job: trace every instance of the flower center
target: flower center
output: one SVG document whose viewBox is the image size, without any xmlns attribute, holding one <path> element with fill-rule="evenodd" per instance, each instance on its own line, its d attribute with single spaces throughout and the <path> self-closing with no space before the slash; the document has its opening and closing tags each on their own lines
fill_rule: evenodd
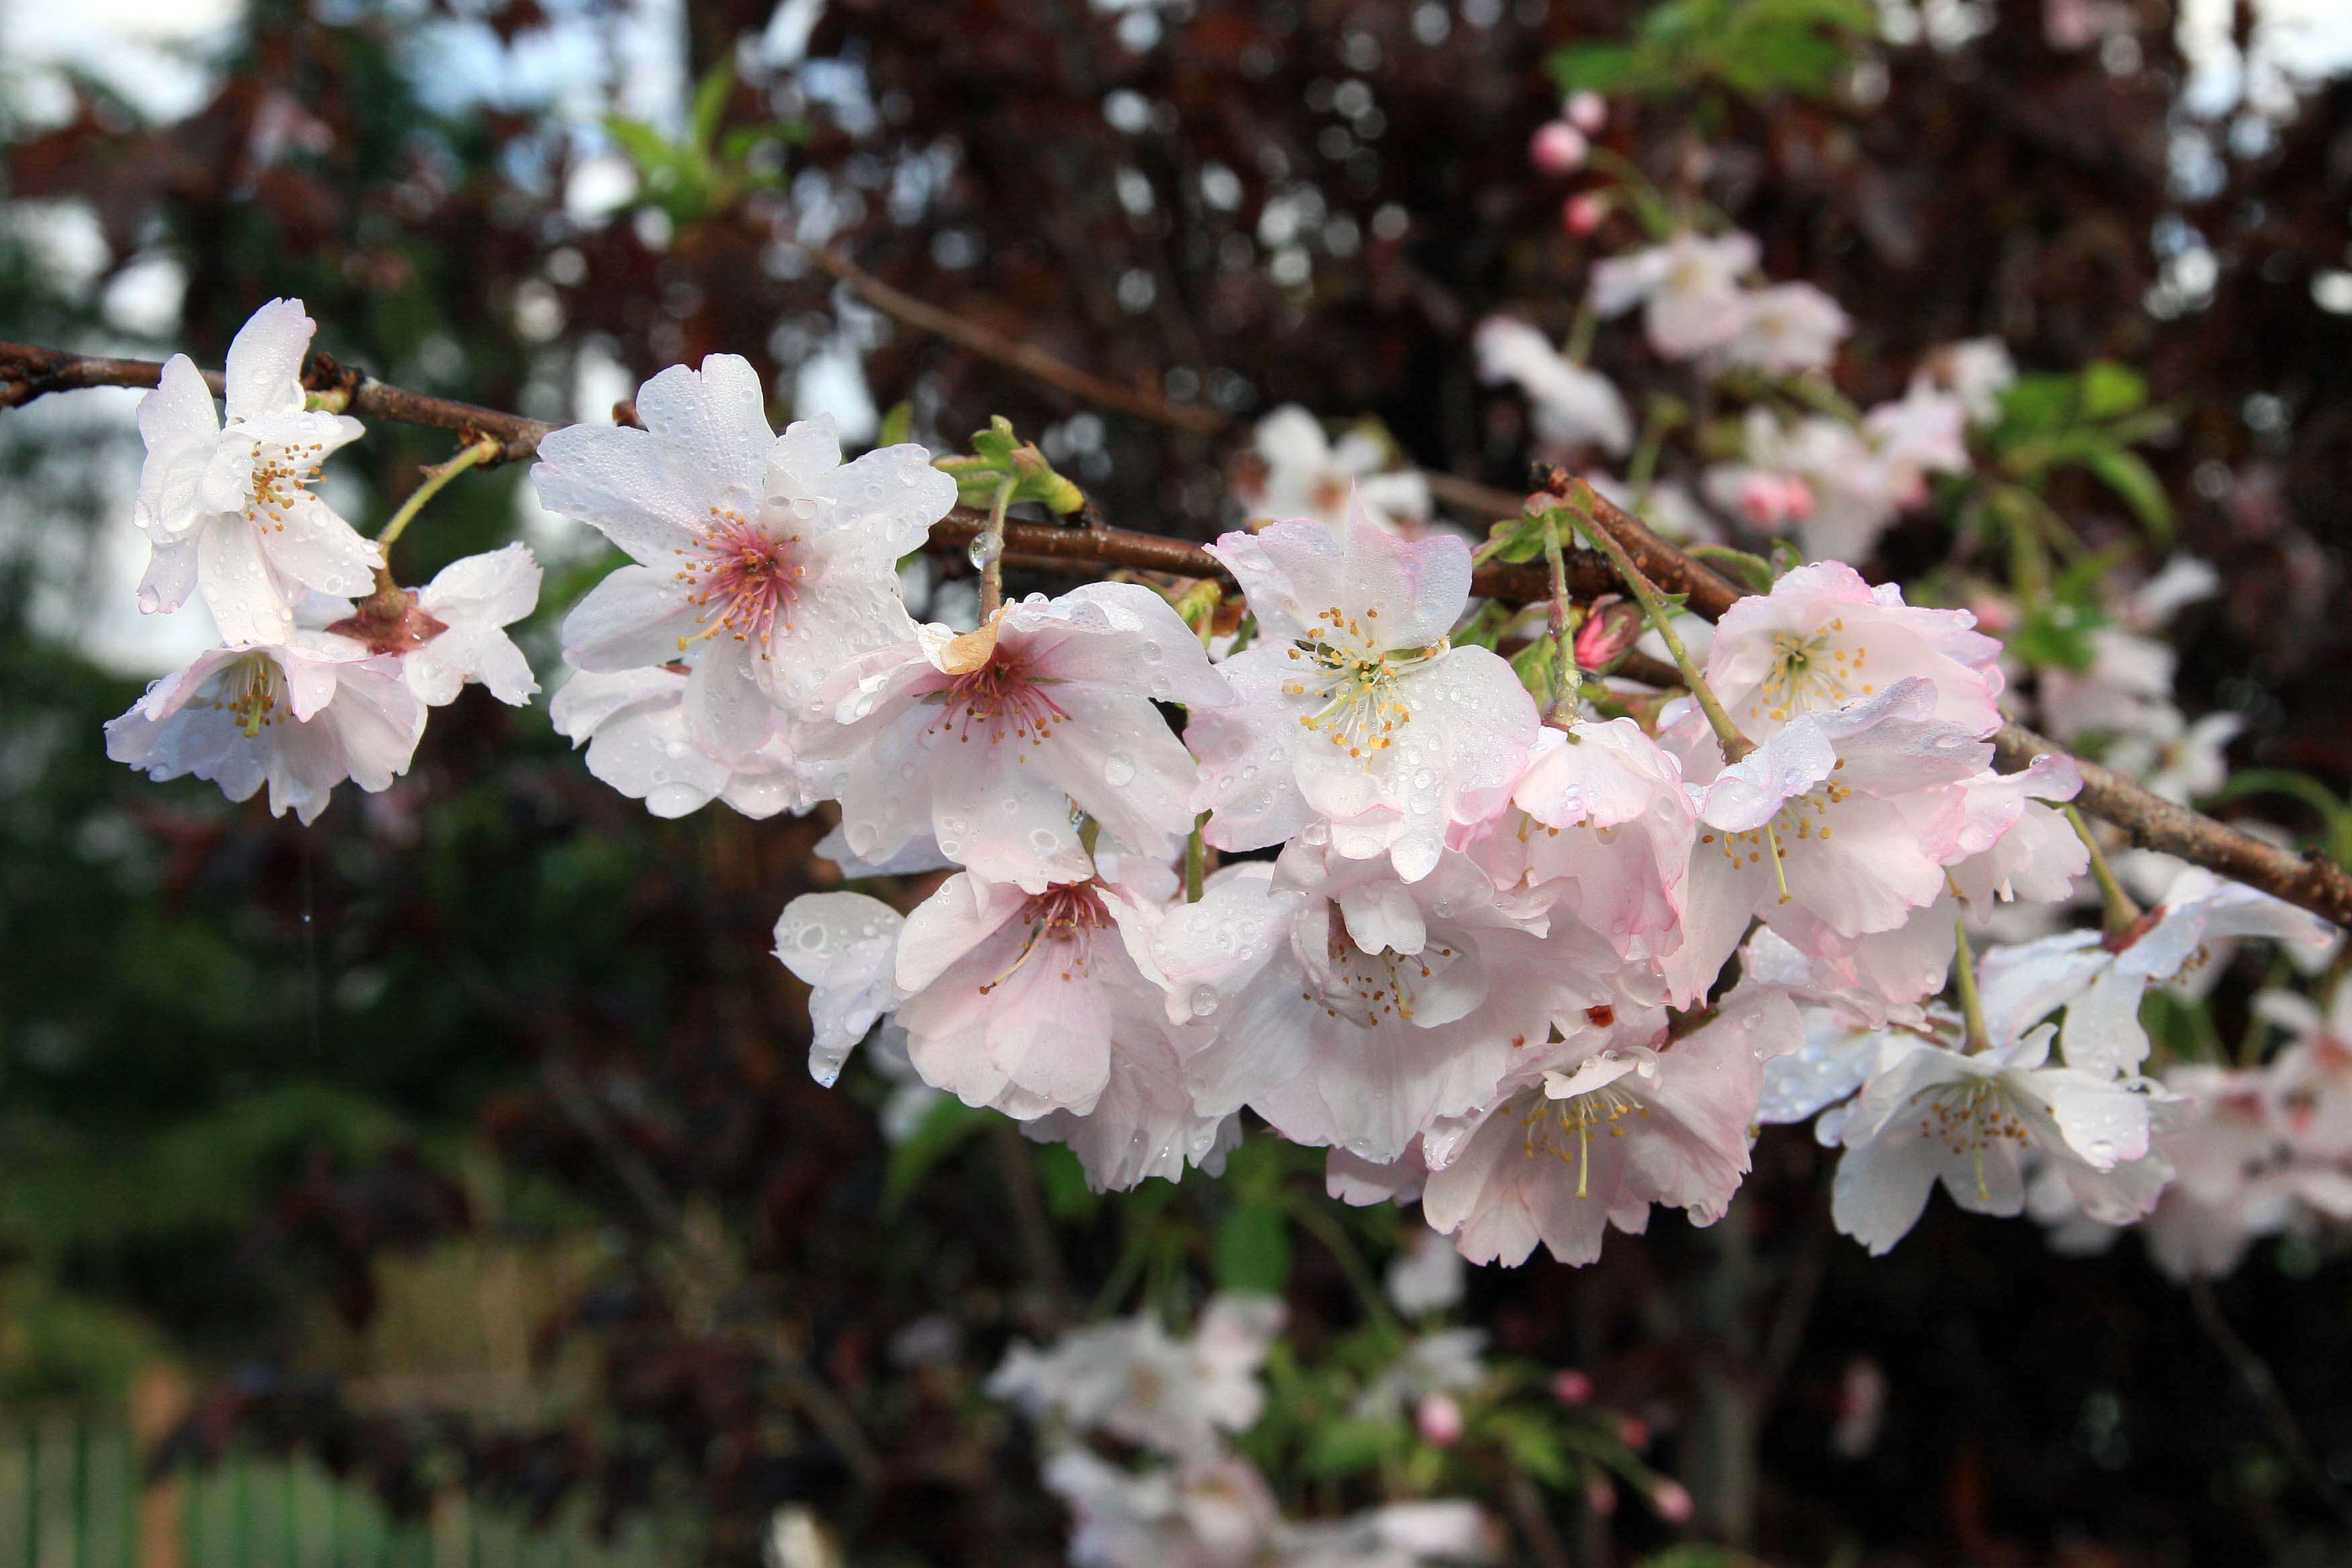
<svg viewBox="0 0 2352 1568">
<path fill-rule="evenodd" d="M 303 443 L 293 447 L 257 446 L 252 472 L 252 493 L 243 513 L 248 521 L 278 531 L 285 529 L 289 510 L 307 495 L 307 484 L 320 476 L 324 449 L 320 443 Z"/>
<path fill-rule="evenodd" d="M 1439 968 L 1456 957 L 1453 948 L 1433 945 L 1410 957 L 1385 948 L 1376 954 L 1364 952 L 1348 932 L 1341 910 L 1335 903 L 1327 907 L 1328 924 L 1321 962 L 1308 964 L 1308 984 L 1301 998 L 1322 1007 L 1328 1016 L 1370 1029 L 1389 1017 L 1410 1023 L 1416 1012 L 1419 982 L 1435 977 Z"/>
<path fill-rule="evenodd" d="M 682 562 L 676 579 L 686 586 L 688 603 L 706 613 L 706 623 L 700 633 L 678 639 L 681 650 L 694 642 L 724 635 L 757 644 L 761 657 L 769 657 L 769 643 L 780 615 L 786 615 L 806 569 L 796 560 L 797 532 L 779 536 L 737 512 L 711 507 L 711 522 L 694 549 L 677 551 Z"/>
<path fill-rule="evenodd" d="M 1760 866 L 1769 857 L 1783 904 L 1790 900 L 1782 858 L 1791 843 L 1811 838 L 1828 841 L 1833 831 L 1831 811 L 1850 798 L 1853 791 L 1834 776 L 1845 764 L 1843 758 L 1834 763 L 1832 776 L 1804 794 L 1786 800 L 1771 820 L 1761 828 L 1735 833 L 1711 830 L 1699 835 L 1701 847 L 1715 847 L 1737 868 Z"/>
<path fill-rule="evenodd" d="M 930 727 L 930 732 L 952 732 L 961 742 L 970 742 L 976 731 L 992 745 L 1007 739 L 1031 745 L 1043 744 L 1055 726 L 1068 722 L 1069 717 L 1043 689 L 1055 682 L 1034 675 L 1024 658 L 999 647 L 978 668 L 952 677 L 946 685 L 928 694 L 924 700 L 945 710 Z"/>
<path fill-rule="evenodd" d="M 1920 1109 L 1920 1134 L 1955 1154 L 1967 1154 L 1972 1157 L 1979 1201 L 1990 1201 L 1985 1166 L 1985 1150 L 2003 1142 L 2022 1145 L 2030 1140 L 2030 1130 L 2018 1113 L 2009 1088 L 1998 1079 L 1972 1077 L 1925 1088 L 1913 1096 L 1913 1104 Z"/>
<path fill-rule="evenodd" d="M 239 731 L 248 739 L 257 738 L 265 728 L 290 716 L 283 673 L 277 662 L 265 655 L 252 654 L 224 669 L 209 686 L 208 694 L 194 699 L 192 704 L 227 712 Z"/>
<path fill-rule="evenodd" d="M 1577 1198 L 1588 1197 L 1591 1143 L 1597 1130 L 1612 1139 L 1624 1135 L 1626 1121 L 1647 1121 L 1650 1110 L 1620 1079 L 1562 1100 L 1551 1100 L 1538 1090 L 1526 1097 L 1520 1112 L 1525 1130 L 1524 1154 L 1530 1159 L 1542 1152 L 1578 1166 Z"/>
<path fill-rule="evenodd" d="M 1868 678 L 1868 647 L 1849 648 L 1833 644 L 1844 629 L 1842 617 L 1835 618 L 1809 637 L 1789 631 L 1773 636 L 1773 658 L 1748 715 L 1784 722 L 1796 714 L 1838 707 L 1855 694 L 1873 695 L 1876 687 Z"/>
<path fill-rule="evenodd" d="M 1307 666 L 1282 688 L 1290 697 L 1312 697 L 1321 704 L 1315 712 L 1300 715 L 1298 722 L 1354 758 L 1367 758 L 1393 745 L 1397 728 L 1411 721 L 1412 713 L 1402 684 L 1402 679 L 1448 652 L 1449 638 L 1424 647 L 1381 649 L 1364 632 L 1359 620 L 1334 606 L 1318 614 L 1319 624 L 1294 642 L 1287 657 Z M 1367 608 L 1365 618 L 1377 617 L 1378 610 Z"/>
<path fill-rule="evenodd" d="M 1028 925 L 1028 933 L 1012 963 L 995 978 L 978 988 L 985 995 L 1007 982 L 1042 951 L 1058 967 L 1058 978 L 1066 984 L 1088 973 L 1095 933 L 1113 923 L 1108 910 L 1091 883 L 1057 885 L 1028 900 L 1015 922 Z"/>
</svg>

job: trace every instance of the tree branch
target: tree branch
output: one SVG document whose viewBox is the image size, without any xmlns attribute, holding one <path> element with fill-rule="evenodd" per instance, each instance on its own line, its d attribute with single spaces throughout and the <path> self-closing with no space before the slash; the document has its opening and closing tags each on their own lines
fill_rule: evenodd
<svg viewBox="0 0 2352 1568">
<path fill-rule="evenodd" d="M 2312 852 L 2297 856 L 2158 796 L 2110 770 L 2078 759 L 2084 780 L 2079 805 L 2122 828 L 2142 846 L 2176 855 L 2352 929 L 2352 874 Z M 466 443 L 496 441 L 500 462 L 528 458 L 554 425 L 391 386 L 320 353 L 315 356 L 304 384 L 320 393 L 346 392 L 348 411 L 375 419 L 448 430 Z M 1153 533 L 1101 526 L 1007 522 L 1005 550 L 1016 562 L 1118 566 L 1231 582 L 1230 574 L 1196 543 Z M 155 385 L 163 368 L 157 362 L 78 354 L 0 342 L 0 410 L 53 393 L 100 386 L 147 387 Z M 1659 589 L 1682 595 L 1692 613 L 1714 620 L 1742 595 L 1729 581 L 1654 533 L 1639 519 L 1592 495 L 1591 516 Z M 1550 593 L 1547 571 L 1532 564 L 1489 563 L 1473 576 L 1473 593 L 1507 603 L 1541 602 Z M 1452 476 L 1432 475 L 1432 491 L 1458 505 L 1507 515 L 1518 511 L 1522 498 Z M 2011 722 L 1996 737 L 1996 757 L 2002 767 L 2016 772 L 2042 752 L 2063 754 L 2049 741 Z M 1596 554 L 1580 550 L 1570 563 L 1571 585 L 1585 597 L 1616 588 L 1617 577 Z M 960 506 L 933 528 L 935 544 L 966 546 L 985 521 L 984 515 Z M 1053 383 L 1087 397 L 1118 389 L 1043 355 L 1059 369 Z M 1122 392 L 1137 409 L 1162 401 Z M 1569 477 L 1555 472 L 1550 486 L 1565 490 Z M 958 319 L 959 332 L 982 332 Z M 221 376 L 208 372 L 207 382 L 217 390 Z"/>
</svg>

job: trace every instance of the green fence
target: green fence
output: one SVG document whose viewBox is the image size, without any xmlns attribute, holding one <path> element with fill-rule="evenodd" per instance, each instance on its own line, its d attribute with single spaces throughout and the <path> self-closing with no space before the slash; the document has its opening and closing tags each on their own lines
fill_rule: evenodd
<svg viewBox="0 0 2352 1568">
<path fill-rule="evenodd" d="M 128 1424 L 120 1417 L 68 1412 L 0 1421 L 0 1568 L 666 1568 L 692 1557 L 651 1521 L 640 1518 L 613 1541 L 599 1540 L 579 1509 L 538 1530 L 516 1514 L 477 1506 L 455 1492 L 437 1500 L 425 1521 L 394 1521 L 364 1489 L 339 1481 L 312 1461 L 234 1455 L 218 1466 L 186 1470 L 150 1488 Z"/>
</svg>

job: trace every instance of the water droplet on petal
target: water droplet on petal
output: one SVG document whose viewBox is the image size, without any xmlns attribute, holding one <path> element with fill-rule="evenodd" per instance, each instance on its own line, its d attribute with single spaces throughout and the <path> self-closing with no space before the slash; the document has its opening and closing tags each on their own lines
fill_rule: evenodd
<svg viewBox="0 0 2352 1568">
<path fill-rule="evenodd" d="M 1213 986 L 1203 984 L 1193 988 L 1188 999 L 1188 1005 L 1192 1015 L 1197 1017 L 1205 1017 L 1214 1013 L 1219 1005 L 1220 999 Z"/>
<path fill-rule="evenodd" d="M 1114 755 L 1106 761 L 1103 769 L 1104 781 L 1113 788 L 1123 788 L 1133 781 L 1136 775 L 1135 764 L 1124 755 Z"/>
</svg>

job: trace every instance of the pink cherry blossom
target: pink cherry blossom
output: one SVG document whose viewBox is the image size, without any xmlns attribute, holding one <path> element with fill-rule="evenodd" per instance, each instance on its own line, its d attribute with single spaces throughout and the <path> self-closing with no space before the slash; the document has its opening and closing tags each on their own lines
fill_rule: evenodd
<svg viewBox="0 0 2352 1568">
<path fill-rule="evenodd" d="M 719 798 L 746 816 L 761 819 L 782 812 L 803 813 L 831 793 L 830 774 L 795 759 L 785 737 L 782 715 L 772 710 L 763 719 L 762 742 L 748 752 L 722 756 L 703 743 L 689 718 L 692 679 L 682 666 L 653 666 L 609 672 L 574 671 L 551 700 L 550 717 L 557 732 L 587 748 L 587 767 L 593 775 L 661 817 L 684 816 Z"/>
<path fill-rule="evenodd" d="M 297 299 L 279 299 L 264 305 L 239 331 L 226 356 L 225 424 L 202 374 L 184 353 L 164 364 L 158 387 L 141 401 L 137 418 L 148 449 L 133 514 L 154 551 L 139 595 L 142 610 L 173 612 L 199 589 L 226 644 L 287 646 L 296 634 L 293 604 L 306 588 L 344 595 L 368 593 L 381 559 L 378 550 L 309 489 L 325 458 L 363 433 L 361 422 L 342 415 L 308 411 L 299 373 L 316 326 Z"/>
<path fill-rule="evenodd" d="M 1265 1407 L 1265 1393 L 1259 1375 L 1268 1347 L 1286 1321 L 1285 1308 L 1274 1298 L 1228 1293 L 1211 1300 L 1191 1338 L 1171 1337 L 1153 1312 L 1074 1330 L 1043 1351 L 1017 1343 L 988 1382 L 988 1392 L 1036 1417 L 1051 1412 L 1080 1433 L 1102 1433 L 1179 1459 L 1206 1459 L 1217 1455 L 1221 1437 L 1254 1426 Z"/>
<path fill-rule="evenodd" d="M 1304 842 L 1286 851 L 1279 869 L 1257 862 L 1228 869 L 1200 901 L 1169 910 L 1153 952 L 1169 985 L 1169 1016 L 1213 1024 L 1212 1037 L 1187 1063 L 1197 1105 L 1209 1115 L 1251 1106 L 1295 1142 L 1342 1147 L 1377 1164 L 1397 1160 L 1428 1124 L 1481 1105 L 1517 1058 L 1542 1049 L 1556 1025 L 1572 1040 L 1610 1039 L 1655 1016 L 1656 990 L 1596 936 L 1574 927 L 1545 936 L 1496 903 L 1489 878 L 1465 856 L 1447 850 L 1427 877 L 1407 884 L 1383 861 L 1349 861 Z"/>
<path fill-rule="evenodd" d="M 1607 939 L 1622 956 L 1663 957 L 1680 945 L 1683 889 L 1696 830 L 1695 811 L 1676 761 L 1628 718 L 1540 731 L 1529 765 L 1513 787 L 1508 809 L 1456 834 L 1456 842 L 1486 868 L 1501 889 L 1527 889 Z"/>
<path fill-rule="evenodd" d="M 1415 469 L 1391 468 L 1391 447 L 1368 430 L 1350 431 L 1333 442 L 1316 416 L 1297 405 L 1286 405 L 1260 419 L 1255 433 L 1255 449 L 1260 467 L 1243 475 L 1238 496 L 1253 521 L 1311 517 L 1335 531 L 1344 529 L 1354 507 L 1383 531 L 1411 538 L 1422 532 L 1433 510 L 1426 479 Z"/>
<path fill-rule="evenodd" d="M 604 674 L 682 660 L 692 668 L 686 712 L 697 742 L 719 757 L 748 756 L 768 743 L 770 708 L 801 700 L 847 659 L 908 637 L 912 627 L 900 598 L 895 567 L 955 501 L 955 483 L 912 444 L 875 450 L 845 466 L 830 418 L 795 422 L 780 437 L 769 426 L 759 374 L 737 355 L 709 355 L 698 370 L 673 365 L 643 384 L 635 404 L 645 429 L 571 425 L 545 437 L 531 476 L 543 506 L 597 528 L 635 561 L 607 576 L 573 608 L 562 629 L 567 659 L 583 669 Z"/>
<path fill-rule="evenodd" d="M 1073 1510 L 1074 1527 L 1067 1555 L 1074 1568 L 1255 1568 L 1267 1562 L 1284 1531 L 1276 1502 L 1262 1474 L 1245 1460 L 1230 1457 L 1201 1458 L 1180 1467 L 1129 1472 L 1074 1444 L 1058 1449 L 1044 1467 L 1045 1484 Z"/>
<path fill-rule="evenodd" d="M 1728 1005 L 1714 1021 L 1671 1044 L 1599 1050 L 1563 1068 L 1516 1075 L 1495 1103 L 1429 1139 L 1432 1171 L 1423 1195 L 1423 1215 L 1433 1227 L 1454 1234 L 1465 1258 L 1516 1267 L 1541 1242 L 1563 1263 L 1580 1266 L 1598 1258 L 1608 1225 L 1633 1235 L 1644 1230 L 1653 1204 L 1682 1208 L 1700 1226 L 1719 1219 L 1749 1165 L 1747 1127 L 1755 1114 L 1766 1061 L 1802 1043 L 1796 1008 L 1783 996 L 1759 991 Z"/>
<path fill-rule="evenodd" d="M 1204 833 L 1213 846 L 1236 851 L 1283 842 L 1317 816 L 1329 820 L 1330 847 L 1349 858 L 1388 855 L 1406 879 L 1429 874 L 1452 824 L 1475 821 L 1499 804 L 1524 766 L 1538 724 L 1533 702 L 1507 663 L 1485 647 L 1452 647 L 1448 635 L 1465 606 L 1471 567 L 1468 547 L 1450 535 L 1407 543 L 1360 521 L 1336 538 L 1318 524 L 1281 523 L 1255 535 L 1229 533 L 1210 548 L 1239 578 L 1259 626 L 1257 642 L 1219 667 L 1238 699 L 1229 711 L 1193 714 L 1186 739 L 1203 764 L 1192 807 L 1213 813 Z"/>
<path fill-rule="evenodd" d="M 797 742 L 803 757 L 839 763 L 844 837 L 859 858 L 885 858 L 928 833 L 944 854 L 988 881 L 1014 883 L 1034 895 L 1055 883 L 1084 881 L 1093 871 L 1075 818 L 1089 814 L 1114 840 L 1133 850 L 1170 850 L 1192 828 L 1197 767 L 1153 702 L 1183 703 L 1197 715 L 1234 700 L 1190 629 L 1157 592 L 1133 584 L 1090 584 L 1048 602 L 1040 596 L 1005 606 L 990 624 L 961 636 L 936 625 L 843 668 L 804 707 Z"/>
<path fill-rule="evenodd" d="M 1592 305 L 1603 318 L 1620 315 L 1638 304 L 1645 307 L 1644 328 L 1653 349 L 1667 359 L 1685 359 L 1726 346 L 1747 326 L 1750 305 L 1738 280 L 1756 266 L 1759 249 L 1754 237 L 1736 232 L 1711 238 L 1685 231 L 1664 244 L 1598 263 L 1593 268 L 1591 291 Z"/>
<path fill-rule="evenodd" d="M 837 891 L 801 895 L 786 905 L 774 928 L 774 956 L 812 989 L 809 1009 L 813 1036 L 809 1068 L 816 1081 L 829 1087 L 836 1081 L 849 1054 L 895 1003 L 895 973 L 898 939 L 905 921 L 897 910 L 862 894 Z"/>
<path fill-rule="evenodd" d="M 1759 741 L 1801 714 L 1830 710 L 1916 677 L 1931 685 L 1934 718 L 1979 736 L 1990 736 L 2001 723 L 1998 702 L 2003 686 L 1999 643 L 1977 631 L 1969 612 L 1908 605 L 1894 584 L 1874 588 L 1851 567 L 1834 561 L 1799 567 L 1778 579 L 1769 593 L 1740 598 L 1720 617 L 1706 659 L 1706 679 L 1745 734 Z"/>
<path fill-rule="evenodd" d="M 910 1058 L 924 1080 L 976 1106 L 990 1105 L 1024 1121 L 1061 1110 L 1087 1117 L 1108 1093 L 1116 1113 L 1131 1124 L 1146 1118 L 1154 1086 L 1127 1081 L 1140 1073 L 1173 1082 L 1181 1058 L 1171 1038 L 1164 984 L 1150 951 L 1160 917 L 1155 900 L 1123 884 L 1097 879 L 1053 886 L 1036 893 L 961 874 L 949 879 L 908 916 L 897 957 L 898 1021 L 908 1033 Z M 1183 1106 L 1180 1126 L 1201 1122 L 1206 1136 L 1187 1140 L 1186 1152 L 1208 1153 L 1223 1112 L 1195 1117 Z"/>
<path fill-rule="evenodd" d="M 231 801 L 245 801 L 267 784 L 272 815 L 292 811 L 307 825 L 324 811 L 335 785 L 349 778 L 370 793 L 383 791 L 407 769 L 425 725 L 425 710 L 403 681 L 397 663 L 347 639 L 306 630 L 290 643 L 213 650 L 151 685 L 138 703 L 106 725 L 108 756 L 162 780 L 190 774 L 216 783 Z"/>
<path fill-rule="evenodd" d="M 1725 363 L 1776 375 L 1827 369 L 1835 357 L 1837 346 L 1853 330 L 1852 321 L 1835 300 L 1813 285 L 1796 281 L 1750 290 L 1746 297 L 1746 310 L 1738 331 L 1720 350 Z"/>
<path fill-rule="evenodd" d="M 1633 437 L 1632 419 L 1622 394 L 1606 376 L 1561 354 L 1540 331 L 1513 318 L 1497 316 L 1483 321 L 1473 338 L 1481 379 L 1489 383 L 1514 382 L 1529 399 L 1537 440 L 1547 450 L 1565 455 L 1595 446 L 1617 458 L 1630 450 Z"/>
</svg>

